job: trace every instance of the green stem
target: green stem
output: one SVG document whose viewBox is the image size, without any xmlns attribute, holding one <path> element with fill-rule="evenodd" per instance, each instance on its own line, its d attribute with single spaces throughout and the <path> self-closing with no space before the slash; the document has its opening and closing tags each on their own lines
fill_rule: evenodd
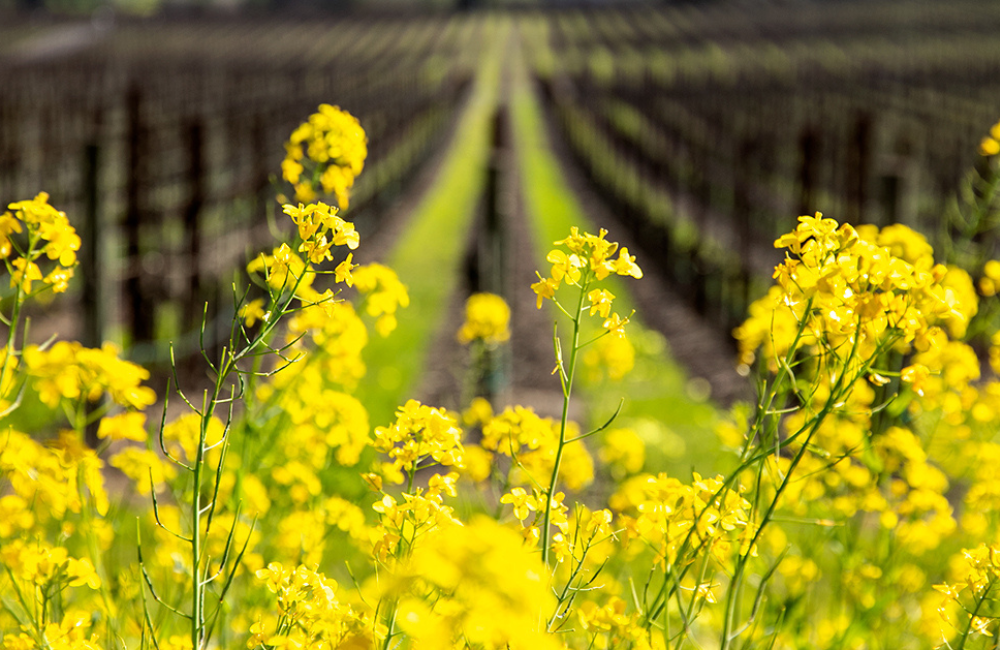
<svg viewBox="0 0 1000 650">
<path fill-rule="evenodd" d="M 865 367 L 869 367 L 873 359 L 868 359 L 862 366 L 861 370 L 848 381 L 846 379 L 850 371 L 851 362 L 856 358 L 860 338 L 861 322 L 859 321 L 855 331 L 853 344 L 827 400 L 811 422 L 806 424 L 802 430 L 808 426 L 809 430 L 786 471 L 785 476 L 768 506 L 754 535 L 747 547 L 746 553 L 739 555 L 733 577 L 727 590 L 726 601 L 723 617 L 723 625 L 720 642 L 720 650 L 727 650 L 732 640 L 729 632 L 734 623 L 734 618 L 738 604 L 734 594 L 739 590 L 744 572 L 753 549 L 764 529 L 770 521 L 781 497 L 790 482 L 795 469 L 807 451 L 811 440 L 836 404 L 846 398 L 854 383 L 865 374 Z"/>
<path fill-rule="evenodd" d="M 963 650 L 968 637 L 971 631 L 973 622 L 986 599 L 989 592 L 996 582 L 991 579 L 988 583 L 981 596 L 977 599 L 975 609 L 970 613 L 968 622 L 958 643 L 955 647 L 955 650 Z"/>
<path fill-rule="evenodd" d="M 191 516 L 192 524 L 191 549 L 193 586 L 191 620 L 191 638 L 193 650 L 199 650 L 208 641 L 205 637 L 205 597 L 209 578 L 201 573 L 203 534 L 201 529 L 202 503 L 201 495 L 208 429 L 221 396 L 233 372 L 239 372 L 238 365 L 241 360 L 251 355 L 268 339 L 281 317 L 286 314 L 305 275 L 305 270 L 296 280 L 286 301 L 273 319 L 264 326 L 255 338 L 251 340 L 240 351 L 235 351 L 237 342 L 235 332 L 230 335 L 229 347 L 223 349 L 217 369 L 215 382 L 210 398 L 206 390 L 200 414 L 201 419 L 198 445 L 192 469 L 193 477 Z M 224 438 L 220 443 L 224 452 L 229 431 L 223 433 Z M 207 521 L 204 533 L 206 538 L 209 533 Z M 221 453 L 219 463 L 226 455 Z"/>
<path fill-rule="evenodd" d="M 389 650 L 390 643 L 394 635 L 394 628 L 397 612 L 396 604 L 394 602 L 391 607 L 391 612 L 388 618 L 386 637 L 381 650 Z"/>
<path fill-rule="evenodd" d="M 8 375 L 12 371 L 15 348 L 15 342 L 20 323 L 21 309 L 26 298 L 22 289 L 21 283 L 16 283 L 15 292 L 7 339 L 5 346 L 5 353 L 2 365 L 0 369 L 0 391 L 4 390 Z M 24 259 L 29 259 L 34 247 L 35 241 L 31 241 Z M 4 392 L 0 397 L 6 401 L 7 396 Z M 12 272 L 8 262 L 8 273 Z"/>
<path fill-rule="evenodd" d="M 202 420 L 200 438 L 193 470 L 192 521 L 193 528 L 191 541 L 192 551 L 192 563 L 193 591 L 191 619 L 191 631 L 192 649 L 197 650 L 201 649 L 201 614 L 203 607 L 203 594 L 200 576 L 201 546 L 201 523 L 200 519 L 202 470 L 204 462 L 206 422 L 208 414 Z"/>
<path fill-rule="evenodd" d="M 580 286 L 578 303 L 573 322 L 572 344 L 568 368 L 564 371 L 560 368 L 563 392 L 563 401 L 560 425 L 559 442 L 556 454 L 549 487 L 545 494 L 546 500 L 541 536 L 542 554 L 543 563 L 548 565 L 550 557 L 550 532 L 552 497 L 556 487 L 564 448 L 566 444 L 566 436 L 569 408 L 577 356 L 579 350 L 580 324 L 588 281 L 584 280 Z"/>
</svg>

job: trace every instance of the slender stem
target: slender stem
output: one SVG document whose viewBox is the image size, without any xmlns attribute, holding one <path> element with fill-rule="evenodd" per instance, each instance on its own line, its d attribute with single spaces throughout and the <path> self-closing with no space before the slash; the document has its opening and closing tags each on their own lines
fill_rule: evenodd
<svg viewBox="0 0 1000 650">
<path fill-rule="evenodd" d="M 22 288 L 22 284 L 18 281 L 15 285 L 15 291 L 8 333 L 2 366 L 0 366 L 0 391 L 5 389 L 7 377 L 13 367 L 13 361 L 15 350 L 15 343 L 20 319 L 21 309 L 26 298 Z M 28 251 L 25 255 L 25 260 L 29 259 L 34 247 L 35 241 L 30 241 Z M 7 394 L 0 393 L 0 398 L 6 400 Z M 8 263 L 8 271 L 10 266 Z"/>
<path fill-rule="evenodd" d="M 988 582 L 980 597 L 977 598 L 975 609 L 970 613 L 968 622 L 954 650 L 963 650 L 965 646 L 968 637 L 972 629 L 973 622 L 978 613 L 986 600 L 989 593 L 996 581 L 991 578 Z"/>
<path fill-rule="evenodd" d="M 191 620 L 191 631 L 192 649 L 197 650 L 201 649 L 201 614 L 203 607 L 203 590 L 200 583 L 201 539 L 201 522 L 200 524 L 202 470 L 204 463 L 205 444 L 207 428 L 203 417 L 201 429 L 200 440 L 197 450 L 194 471 L 192 503 L 192 517 L 193 527 L 191 543 L 192 549 L 192 560 L 193 588 Z"/>
<path fill-rule="evenodd" d="M 546 500 L 541 536 L 542 556 L 543 563 L 548 565 L 550 557 L 550 530 L 552 503 L 552 497 L 556 487 L 564 448 L 567 440 L 566 436 L 569 408 L 577 356 L 579 350 L 580 326 L 587 286 L 590 278 L 585 278 L 581 283 L 577 308 L 573 320 L 572 342 L 568 368 L 560 371 L 563 376 L 563 401 L 560 425 L 559 442 L 556 453 L 549 487 L 545 494 Z"/>
<path fill-rule="evenodd" d="M 385 639 L 382 650 L 388 650 L 392 639 L 394 635 L 394 629 L 397 612 L 396 604 L 394 602 L 391 606 L 391 613 L 388 619 L 387 630 Z"/>
<path fill-rule="evenodd" d="M 743 575 L 753 549 L 764 529 L 770 521 L 777 506 L 781 496 L 791 481 L 794 471 L 808 450 L 809 444 L 823 422 L 833 409 L 851 390 L 855 381 L 859 379 L 874 359 L 869 359 L 862 364 L 862 370 L 848 381 L 851 363 L 856 357 L 860 340 L 861 320 L 856 327 L 851 351 L 845 360 L 827 399 L 822 408 L 810 423 L 805 424 L 810 428 L 786 471 L 785 476 L 768 506 L 754 535 L 747 546 L 746 553 L 739 556 L 734 573 L 727 592 L 723 618 L 723 626 L 720 642 L 720 650 L 727 650 L 732 640 L 729 632 L 733 625 L 738 604 L 735 594 L 740 588 Z"/>
</svg>

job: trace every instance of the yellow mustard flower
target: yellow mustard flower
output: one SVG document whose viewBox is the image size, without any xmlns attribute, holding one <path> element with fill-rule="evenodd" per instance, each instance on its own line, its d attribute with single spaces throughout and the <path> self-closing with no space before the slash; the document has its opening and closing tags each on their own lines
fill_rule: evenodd
<svg viewBox="0 0 1000 650">
<path fill-rule="evenodd" d="M 145 427 L 146 414 L 137 412 L 127 412 L 113 416 L 103 418 L 100 422 L 97 433 L 98 438 L 102 439 L 119 440 L 129 440 L 143 442 L 148 438 Z"/>
<path fill-rule="evenodd" d="M 509 326 L 510 316 L 510 309 L 501 296 L 489 293 L 476 293 L 469 297 L 466 303 L 466 318 L 457 335 L 459 342 L 465 344 L 475 340 L 480 340 L 489 345 L 495 345 L 509 340 L 510 336 Z"/>
<path fill-rule="evenodd" d="M 537 305 L 540 309 L 544 299 L 555 299 L 556 292 L 564 282 L 571 285 L 589 286 L 591 281 L 599 281 L 611 274 L 642 278 L 642 271 L 626 248 L 619 249 L 617 243 L 606 240 L 607 230 L 601 229 L 598 235 L 580 232 L 577 227 L 572 227 L 569 237 L 554 243 L 567 249 L 569 253 L 557 248 L 548 253 L 546 259 L 551 265 L 549 276 L 545 277 L 536 271 L 539 281 L 530 286 L 537 296 Z M 600 313 L 602 318 L 607 318 L 613 296 L 609 293 L 591 293 L 591 314 Z M 615 252 L 619 253 L 618 259 L 612 258 Z"/>
<path fill-rule="evenodd" d="M 340 207 L 346 209 L 349 203 L 350 191 L 356 178 L 362 171 L 367 154 L 367 137 L 356 117 L 338 107 L 322 104 L 319 109 L 294 131 L 285 145 L 286 156 L 281 166 L 283 178 L 295 187 L 297 201 L 310 201 L 314 199 L 318 190 L 335 196 Z M 312 178 L 319 178 L 319 187 L 313 185 Z"/>
<path fill-rule="evenodd" d="M 395 315 L 400 307 L 404 308 L 409 305 L 409 295 L 407 289 L 393 270 L 386 266 L 376 263 L 356 267 L 351 271 L 355 288 L 364 296 L 364 306 L 367 314 L 376 318 L 376 331 L 383 337 L 387 336 L 396 328 L 397 322 Z"/>
<path fill-rule="evenodd" d="M 388 455 L 395 470 L 411 474 L 418 469 L 434 464 L 459 468 L 463 466 L 463 447 L 461 442 L 462 432 L 455 418 L 443 410 L 428 406 L 411 399 L 397 409 L 395 422 L 390 427 L 376 427 L 374 446 L 376 450 Z"/>
<path fill-rule="evenodd" d="M 555 603 L 548 581 L 548 573 L 541 564 L 538 554 L 525 546 L 519 533 L 480 515 L 463 526 L 446 526 L 431 534 L 414 550 L 412 556 L 400 566 L 386 591 L 400 602 L 399 623 L 404 632 L 422 647 L 452 647 L 458 642 L 486 650 L 501 650 L 507 648 L 531 648 L 541 650 L 554 650 L 563 647 L 562 641 L 544 631 L 545 617 L 554 609 Z"/>
</svg>

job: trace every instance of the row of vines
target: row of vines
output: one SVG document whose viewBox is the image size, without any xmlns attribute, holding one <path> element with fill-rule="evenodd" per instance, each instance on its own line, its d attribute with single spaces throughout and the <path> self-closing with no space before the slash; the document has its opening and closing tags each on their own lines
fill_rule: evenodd
<svg viewBox="0 0 1000 650">
<path fill-rule="evenodd" d="M 372 139 L 368 171 L 355 190 L 351 209 L 368 233 L 375 232 L 379 215 L 436 148 L 463 99 L 479 49 L 477 20 L 353 20 L 333 24 L 175 21 L 168 24 L 129 22 L 105 29 L 56 24 L 21 43 L 13 37 L 0 60 L 0 194 L 9 201 L 45 186 L 58 204 L 85 218 L 91 257 L 82 259 L 90 279 L 77 320 L 90 343 L 110 336 L 128 341 L 140 358 L 162 364 L 167 350 L 154 342 L 167 336 L 179 340 L 178 356 L 196 354 L 204 300 L 216 304 L 229 302 L 232 267 L 270 237 L 268 226 L 283 140 L 302 117 L 333 97 L 363 119 Z M 210 314 L 212 344 L 224 338 L 230 313 Z"/>
<path fill-rule="evenodd" d="M 922 230 L 940 245 L 953 235 L 948 213 L 984 129 L 995 118 L 997 90 L 990 73 L 1000 54 L 988 31 L 1000 21 L 996 8 L 976 2 L 947 9 L 926 4 L 821 6 L 794 10 L 766 6 L 749 11 L 731 7 L 567 12 L 539 18 L 527 25 L 533 68 L 557 129 L 564 133 L 574 157 L 632 230 L 671 255 L 658 256 L 664 272 L 675 278 L 698 308 L 728 331 L 743 317 L 750 298 L 762 292 L 777 259 L 770 242 L 785 229 L 788 214 L 830 213 L 853 223 L 903 223 Z"/>
</svg>

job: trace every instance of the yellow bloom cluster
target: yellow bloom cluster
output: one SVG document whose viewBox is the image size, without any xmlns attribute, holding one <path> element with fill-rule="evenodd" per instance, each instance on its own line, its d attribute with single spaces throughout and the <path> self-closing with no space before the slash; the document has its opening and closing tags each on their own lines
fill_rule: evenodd
<svg viewBox="0 0 1000 650">
<path fill-rule="evenodd" d="M 331 300 L 305 306 L 298 310 L 288 322 L 287 340 L 300 351 L 311 345 L 314 352 L 302 360 L 308 360 L 309 364 L 293 363 L 271 380 L 271 388 L 283 389 L 297 384 L 299 374 L 318 372 L 323 381 L 349 389 L 353 388 L 367 370 L 361 355 L 369 340 L 366 326 L 349 302 Z M 307 365 L 317 367 L 307 371 Z M 305 394 L 299 397 L 305 399 Z"/>
<path fill-rule="evenodd" d="M 975 311 L 975 296 L 949 285 L 946 279 L 950 269 L 935 263 L 924 238 L 902 225 L 883 230 L 867 228 L 859 230 L 818 215 L 800 217 L 797 229 L 774 242 L 777 248 L 787 248 L 790 254 L 774 271 L 777 283 L 765 297 L 750 305 L 750 318 L 735 330 L 743 363 L 750 364 L 760 348 L 772 371 L 794 346 L 814 349 L 822 366 L 831 370 L 843 367 L 850 356 L 850 367 L 857 367 L 857 360 L 871 359 L 895 345 L 898 350 L 926 348 L 936 326 L 954 323 L 960 330 Z"/>
<path fill-rule="evenodd" d="M 250 626 L 251 635 L 247 641 L 247 648 L 279 648 L 283 649 L 314 648 L 335 648 L 352 649 L 373 648 L 375 641 L 372 635 L 372 622 L 348 603 L 341 602 L 337 595 L 338 583 L 313 570 L 301 565 L 290 570 L 275 562 L 255 572 L 257 580 L 277 597 L 277 615 L 269 615 Z"/>
<path fill-rule="evenodd" d="M 136 490 L 142 495 L 148 495 L 153 491 L 159 491 L 178 475 L 174 466 L 166 461 L 154 451 L 133 446 L 129 446 L 118 452 L 110 458 L 109 464 L 118 469 L 127 477 L 134 481 Z"/>
<path fill-rule="evenodd" d="M 50 584 L 63 581 L 69 586 L 87 586 L 95 590 L 100 587 L 101 581 L 92 563 L 86 558 L 78 559 L 70 556 L 65 548 L 49 546 L 43 543 L 25 543 L 20 540 L 16 540 L 0 549 L 0 554 L 14 581 L 14 587 L 22 594 L 37 589 L 46 590 Z"/>
<path fill-rule="evenodd" d="M 309 262 L 316 264 L 332 259 L 331 247 L 336 246 L 346 246 L 353 251 L 359 246 L 360 238 L 352 223 L 348 222 L 337 216 L 338 209 L 321 202 L 304 205 L 300 202 L 297 207 L 290 204 L 283 205 L 283 212 L 290 216 L 297 227 L 299 236 L 302 242 L 298 250 L 305 253 Z M 345 261 L 350 266 L 351 255 Z M 346 282 L 350 287 L 349 275 Z"/>
<path fill-rule="evenodd" d="M 84 399 L 94 402 L 106 394 L 118 405 L 129 408 L 142 409 L 153 404 L 156 398 L 155 392 L 141 383 L 149 378 L 149 372 L 136 364 L 120 359 L 117 348 L 109 342 L 99 349 L 86 348 L 76 342 L 58 341 L 46 349 L 32 344 L 23 351 L 23 361 L 28 374 L 32 377 L 40 398 L 46 405 L 55 408 L 62 399 L 73 401 Z"/>
<path fill-rule="evenodd" d="M 610 468 L 614 478 L 619 479 L 640 472 L 645 464 L 645 444 L 640 436 L 632 428 L 618 428 L 609 430 L 605 433 L 602 447 L 599 453 L 599 457 L 602 463 Z"/>
<path fill-rule="evenodd" d="M 44 644 L 38 643 L 32 635 L 25 633 L 9 634 L 4 637 L 3 642 L 5 650 L 36 650 L 42 647 L 53 650 L 102 650 L 96 633 L 88 634 L 93 616 L 92 612 L 79 609 L 71 609 L 63 614 L 61 622 L 49 622 L 41 628 L 40 635 L 44 640 Z"/>
<path fill-rule="evenodd" d="M 982 156 L 987 157 L 997 155 L 1000 151 L 1000 121 L 991 127 L 988 135 L 983 137 L 980 144 L 979 151 Z"/>
<path fill-rule="evenodd" d="M 723 564 L 735 549 L 745 555 L 750 550 L 749 545 L 757 530 L 749 516 L 750 504 L 742 496 L 740 490 L 724 488 L 724 477 L 704 478 L 694 472 L 692 484 L 686 484 L 661 472 L 657 475 L 640 475 L 625 481 L 610 500 L 611 508 L 619 512 L 618 525 L 624 529 L 622 545 L 632 553 L 640 552 L 647 547 L 654 551 L 654 563 L 666 569 L 678 562 L 678 553 L 685 545 L 689 553 L 692 547 L 700 548 Z M 642 544 L 632 545 L 633 540 L 640 540 Z"/>
<path fill-rule="evenodd" d="M 348 208 L 350 190 L 356 177 L 361 173 L 367 154 L 367 138 L 357 118 L 337 107 L 322 103 L 317 112 L 295 130 L 285 144 L 286 156 L 281 165 L 283 178 L 294 186 L 296 200 L 307 202 L 313 201 L 320 187 L 324 193 L 335 195 L 339 206 L 343 209 Z"/>
<path fill-rule="evenodd" d="M 586 289 L 593 280 L 600 281 L 613 274 L 641 279 L 642 271 L 626 248 L 619 249 L 618 243 L 605 240 L 607 231 L 602 228 L 597 236 L 586 232 L 582 233 L 574 226 L 566 239 L 554 242 L 556 246 L 563 246 L 567 251 L 557 248 L 549 252 L 546 259 L 552 265 L 549 277 L 544 277 L 536 271 L 539 281 L 531 285 L 537 296 L 537 307 L 541 309 L 544 299 L 555 299 L 556 292 L 563 283 Z M 606 330 L 622 337 L 629 317 L 623 317 L 610 311 L 615 296 L 606 290 L 595 289 L 587 293 L 590 316 L 597 314 L 603 319 L 603 326 Z M 618 252 L 618 258 L 613 257 Z"/>
<path fill-rule="evenodd" d="M 1000 545 L 981 544 L 975 548 L 963 550 L 953 570 L 957 575 L 959 581 L 934 585 L 934 589 L 941 593 L 944 597 L 938 606 L 938 612 L 946 624 L 959 631 L 966 629 L 981 635 L 992 636 L 997 629 L 998 613 L 1000 613 L 1000 599 L 994 592 L 1000 578 Z M 952 620 L 949 615 L 953 608 L 948 606 L 954 603 L 966 612 L 965 621 Z"/>
<path fill-rule="evenodd" d="M 379 516 L 379 521 L 370 534 L 374 543 L 372 557 L 389 569 L 396 569 L 396 560 L 408 555 L 425 542 L 428 533 L 459 523 L 452 508 L 444 503 L 444 495 L 456 496 L 455 484 L 458 477 L 457 472 L 446 475 L 435 474 L 431 476 L 427 490 L 417 488 L 411 493 L 404 492 L 399 499 L 384 493 L 380 501 L 373 504 L 372 508 Z M 377 475 L 371 475 L 376 486 L 378 482 Z"/>
<path fill-rule="evenodd" d="M 18 530 L 28 531 L 51 520 L 62 520 L 68 512 L 80 513 L 87 503 L 91 503 L 96 511 L 102 514 L 108 510 L 108 501 L 101 472 L 104 464 L 94 451 L 83 446 L 72 432 L 67 432 L 49 444 L 42 444 L 25 434 L 9 428 L 2 435 L 3 444 L 0 448 L 0 473 L 12 492 L 2 497 L 0 509 L 9 517 L 0 528 L 12 534 Z"/>
<path fill-rule="evenodd" d="M 524 525 L 520 532 L 529 545 L 537 546 L 541 537 L 541 528 L 544 524 L 544 515 L 546 508 L 546 496 L 540 491 L 534 488 L 530 494 L 521 487 L 514 487 L 500 498 L 500 504 L 509 504 L 516 519 Z M 568 541 L 570 533 L 570 522 L 568 506 L 564 502 L 566 496 L 564 492 L 557 492 L 549 499 L 550 517 L 549 523 L 558 531 L 551 539 L 549 543 L 557 558 L 560 562 L 572 554 L 572 546 Z M 531 521 L 526 520 L 531 516 Z"/>
<path fill-rule="evenodd" d="M 6 539 L 0 547 L 0 562 L 5 567 L 4 594 L 4 612 L 20 623 L 20 633 L 14 633 L 8 628 L 2 640 L 3 647 L 30 650 L 43 647 L 69 650 L 81 648 L 94 649 L 100 648 L 97 635 L 92 633 L 92 616 L 99 613 L 86 610 L 92 604 L 91 595 L 102 588 L 102 581 L 92 562 L 85 557 L 73 557 L 64 546 L 54 546 L 39 540 L 16 539 Z"/>
<path fill-rule="evenodd" d="M 365 313 L 377 319 L 375 325 L 376 331 L 382 336 L 388 336 L 397 326 L 396 314 L 399 308 L 409 306 L 409 295 L 406 288 L 392 269 L 381 264 L 373 263 L 360 266 L 353 270 L 354 286 L 364 298 Z"/>
<path fill-rule="evenodd" d="M 296 296 L 305 300 L 318 294 L 310 288 L 315 278 L 315 274 L 298 255 L 294 253 L 288 245 L 284 243 L 273 249 L 272 255 L 266 255 L 262 253 L 248 264 L 247 271 L 252 274 L 262 273 L 266 279 L 266 283 L 269 288 L 279 291 L 291 290 L 295 292 Z M 266 321 L 270 319 L 269 315 L 258 315 L 256 308 L 252 313 Z"/>
<path fill-rule="evenodd" d="M 161 436 L 167 451 L 173 458 L 191 463 L 195 461 L 199 444 L 203 435 L 205 444 L 210 448 L 209 452 L 217 456 L 218 450 L 213 448 L 217 447 L 222 439 L 225 432 L 225 424 L 218 417 L 212 417 L 205 423 L 197 413 L 186 413 L 166 424 L 163 428 Z"/>
<path fill-rule="evenodd" d="M 382 466 L 382 473 L 389 480 L 396 483 L 404 482 L 404 474 L 411 474 L 429 463 L 462 468 L 464 449 L 461 442 L 462 432 L 455 417 L 440 409 L 428 406 L 412 399 L 396 410 L 397 420 L 388 427 L 376 427 L 373 446 L 376 450 L 389 456 L 392 462 Z"/>
<path fill-rule="evenodd" d="M 603 606 L 593 601 L 584 601 L 576 612 L 583 630 L 599 641 L 593 647 L 602 648 L 613 648 L 628 647 L 637 650 L 651 650 L 653 646 L 648 632 L 643 625 L 638 611 L 627 612 L 628 604 L 619 596 L 611 596 Z M 604 645 L 597 645 L 602 640 Z"/>
<path fill-rule="evenodd" d="M 982 275 L 978 283 L 978 288 L 981 295 L 985 297 L 992 297 L 1000 293 L 1000 260 L 989 260 L 984 265 Z"/>
<path fill-rule="evenodd" d="M 476 293 L 469 297 L 466 303 L 466 318 L 457 335 L 459 342 L 466 344 L 474 340 L 480 340 L 489 345 L 494 345 L 505 342 L 510 338 L 509 324 L 510 318 L 510 308 L 501 296 L 489 293 Z"/>
<path fill-rule="evenodd" d="M 288 446 L 286 458 L 299 460 L 318 471 L 328 466 L 332 458 L 341 466 L 354 466 L 359 462 L 362 451 L 370 445 L 368 411 L 353 395 L 324 386 L 337 377 L 324 377 L 324 371 L 329 364 L 325 362 L 296 364 L 276 375 L 272 384 L 277 405 L 289 420 L 285 434 Z"/>
<path fill-rule="evenodd" d="M 632 343 L 628 338 L 615 336 L 608 336 L 595 341 L 592 346 L 585 350 L 582 359 L 585 372 L 583 378 L 591 383 L 597 383 L 606 378 L 611 381 L 619 381 L 634 368 L 636 352 Z"/>
<path fill-rule="evenodd" d="M 414 647 L 445 650 L 468 647 L 490 650 L 554 650 L 564 647 L 554 636 L 545 634 L 544 621 L 539 619 L 539 613 L 552 610 L 555 604 L 547 579 L 547 573 L 537 554 L 524 546 L 521 537 L 510 529 L 480 515 L 463 526 L 449 525 L 429 534 L 408 560 L 400 566 L 389 592 L 399 599 L 398 625 L 415 643 Z"/>
<path fill-rule="evenodd" d="M 19 287 L 24 294 L 31 294 L 33 281 L 41 281 L 57 293 L 66 291 L 76 263 L 76 254 L 82 242 L 65 214 L 48 204 L 48 194 L 42 192 L 33 199 L 12 203 L 8 206 L 11 211 L 0 214 L 0 254 L 11 277 L 10 287 Z M 50 262 L 50 268 L 44 273 L 38 263 L 44 255 Z"/>
<path fill-rule="evenodd" d="M 274 249 L 271 255 L 261 254 L 247 265 L 247 271 L 252 274 L 262 274 L 267 288 L 277 294 L 271 297 L 270 310 L 265 311 L 263 298 L 253 301 L 242 306 L 240 315 L 249 327 L 259 320 L 267 322 L 272 319 L 271 310 L 279 304 L 279 298 L 283 292 L 289 291 L 306 306 L 336 302 L 336 295 L 330 289 L 320 292 L 312 287 L 318 275 L 312 265 L 333 259 L 333 248 L 341 245 L 353 250 L 359 246 L 360 238 L 352 223 L 339 218 L 335 207 L 319 202 L 296 206 L 289 204 L 284 205 L 284 211 L 297 227 L 297 233 L 301 241 L 297 251 L 307 254 L 305 260 L 284 243 Z M 332 271 L 336 282 L 351 286 L 353 282 L 352 270 L 357 267 L 352 262 L 353 253 L 349 253 Z"/>
<path fill-rule="evenodd" d="M 125 412 L 112 416 L 108 416 L 101 419 L 97 433 L 99 439 L 108 439 L 112 441 L 125 440 L 144 442 L 148 437 L 146 430 L 146 414 L 139 412 Z"/>
<path fill-rule="evenodd" d="M 516 462 L 509 472 L 508 481 L 513 485 L 541 484 L 542 479 L 552 474 L 559 440 L 559 422 L 551 418 L 542 418 L 530 407 L 512 406 L 482 424 L 481 448 L 490 453 L 490 462 L 497 455 L 509 457 Z M 572 491 L 579 491 L 594 480 L 593 458 L 581 442 L 565 445 L 558 478 Z M 573 427 L 570 432 L 575 435 L 578 431 Z"/>
<path fill-rule="evenodd" d="M 920 441 L 910 430 L 900 427 L 891 427 L 876 440 L 867 458 L 862 458 L 859 450 L 864 447 L 868 429 L 844 418 L 830 418 L 814 439 L 818 453 L 804 455 L 794 473 L 796 480 L 790 481 L 780 503 L 797 516 L 821 516 L 832 522 L 862 513 L 872 513 L 883 529 L 892 531 L 908 553 L 917 556 L 937 548 L 957 527 L 952 507 L 946 496 L 950 483 L 944 473 L 930 461 Z M 770 480 L 776 485 L 788 473 L 790 458 L 780 458 L 769 467 Z"/>
</svg>

